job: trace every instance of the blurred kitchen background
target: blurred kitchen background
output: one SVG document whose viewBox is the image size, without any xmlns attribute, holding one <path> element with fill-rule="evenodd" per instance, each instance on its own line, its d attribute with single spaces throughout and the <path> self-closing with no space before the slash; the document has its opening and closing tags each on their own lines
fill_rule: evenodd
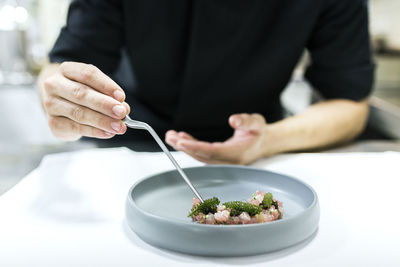
<svg viewBox="0 0 400 267">
<path fill-rule="evenodd" d="M 94 143 L 81 141 L 72 143 L 64 143 L 54 138 L 47 126 L 46 119 L 40 106 L 35 86 L 35 81 L 40 70 L 47 62 L 47 53 L 52 46 L 60 29 L 65 23 L 68 7 L 70 0 L 0 0 L 0 130 L 0 194 L 7 190 L 26 174 L 37 166 L 44 155 L 55 152 L 61 152 L 96 147 Z M 400 0 L 370 0 L 370 27 L 374 49 L 374 56 L 378 67 L 374 92 L 370 101 L 371 112 L 367 130 L 359 139 L 352 143 L 328 151 L 373 151 L 400 150 L 400 17 L 398 13 L 400 9 Z M 288 115 L 299 112 L 306 108 L 315 98 L 311 89 L 302 77 L 302 69 L 304 65 L 301 61 L 293 76 L 293 80 L 282 95 L 282 100 Z"/>
</svg>

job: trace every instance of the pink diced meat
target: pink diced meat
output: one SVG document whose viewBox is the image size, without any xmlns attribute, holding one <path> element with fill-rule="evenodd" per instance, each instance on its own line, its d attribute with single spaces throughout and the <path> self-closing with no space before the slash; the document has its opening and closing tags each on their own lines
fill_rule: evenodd
<svg viewBox="0 0 400 267">
<path fill-rule="evenodd" d="M 232 216 L 230 222 L 229 220 L 228 224 L 240 224 L 240 218 L 237 216 Z"/>
<path fill-rule="evenodd" d="M 198 215 L 193 216 L 193 219 L 198 222 L 203 223 L 205 222 L 205 215 L 203 213 L 199 213 Z"/>
<path fill-rule="evenodd" d="M 216 222 L 214 214 L 210 213 L 207 215 L 206 216 L 205 223 L 208 224 L 215 224 Z"/>
<path fill-rule="evenodd" d="M 215 220 L 220 223 L 227 222 L 230 218 L 230 214 L 228 210 L 224 210 L 222 211 L 218 211 L 218 212 L 214 214 Z"/>
<path fill-rule="evenodd" d="M 248 199 L 248 203 L 249 203 L 259 206 L 262 202 L 264 198 L 265 192 L 263 191 L 256 191 L 256 192 L 253 196 Z"/>
<path fill-rule="evenodd" d="M 240 223 L 245 224 L 249 224 L 251 222 L 251 218 L 249 214 L 247 212 L 243 212 L 239 215 Z"/>
<path fill-rule="evenodd" d="M 197 198 L 193 198 L 193 203 L 192 208 L 193 208 L 198 204 L 202 202 Z"/>
<path fill-rule="evenodd" d="M 227 208 L 223 205 L 221 204 L 217 206 L 217 211 L 222 211 L 226 209 Z"/>
</svg>

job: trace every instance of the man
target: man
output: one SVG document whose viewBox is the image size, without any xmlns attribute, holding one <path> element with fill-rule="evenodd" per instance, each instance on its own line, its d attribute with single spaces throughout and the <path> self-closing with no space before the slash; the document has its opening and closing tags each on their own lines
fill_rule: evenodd
<svg viewBox="0 0 400 267">
<path fill-rule="evenodd" d="M 78 0 L 72 2 L 69 12 L 67 26 L 63 28 L 50 56 L 51 64 L 44 69 L 39 80 L 40 95 L 53 133 L 62 140 L 76 140 L 83 136 L 107 139 L 126 133 L 126 127 L 121 121 L 131 110 L 125 100 L 126 96 L 133 109 L 132 117 L 147 122 L 163 135 L 170 146 L 206 163 L 224 163 L 247 164 L 260 158 L 278 153 L 318 148 L 350 140 L 359 134 L 364 127 L 368 112 L 367 98 L 371 90 L 373 79 L 373 66 L 370 54 L 367 7 L 364 0 L 246 0 Z M 306 77 L 325 100 L 312 106 L 301 114 L 283 119 L 279 96 L 291 77 L 292 71 L 305 48 L 310 51 L 312 62 L 306 72 Z M 117 68 L 124 47 L 132 66 L 137 85 L 129 91 L 125 91 L 109 77 Z"/>
</svg>

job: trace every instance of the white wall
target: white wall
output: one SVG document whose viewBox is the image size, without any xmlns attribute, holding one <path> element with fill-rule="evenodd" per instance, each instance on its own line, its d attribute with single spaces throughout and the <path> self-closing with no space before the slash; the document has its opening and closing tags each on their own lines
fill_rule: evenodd
<svg viewBox="0 0 400 267">
<path fill-rule="evenodd" d="M 38 0 L 38 20 L 41 34 L 40 38 L 42 43 L 48 51 L 50 50 L 59 34 L 60 28 L 64 26 L 66 21 L 66 17 L 70 0 Z"/>
<path fill-rule="evenodd" d="M 391 48 L 400 49 L 400 0 L 370 0 L 370 28 L 372 37 L 386 37 L 388 44 Z"/>
</svg>

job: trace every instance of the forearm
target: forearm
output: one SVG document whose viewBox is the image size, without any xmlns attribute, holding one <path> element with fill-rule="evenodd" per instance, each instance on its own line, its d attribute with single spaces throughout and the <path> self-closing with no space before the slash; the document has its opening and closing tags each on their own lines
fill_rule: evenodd
<svg viewBox="0 0 400 267">
<path fill-rule="evenodd" d="M 263 144 L 264 156 L 285 152 L 307 150 L 329 146 L 351 140 L 361 133 L 365 126 L 368 115 L 368 106 L 367 101 L 356 102 L 347 100 L 331 100 L 318 103 L 311 106 L 304 112 L 271 124 L 267 124 L 264 131 L 265 141 Z"/>
</svg>

